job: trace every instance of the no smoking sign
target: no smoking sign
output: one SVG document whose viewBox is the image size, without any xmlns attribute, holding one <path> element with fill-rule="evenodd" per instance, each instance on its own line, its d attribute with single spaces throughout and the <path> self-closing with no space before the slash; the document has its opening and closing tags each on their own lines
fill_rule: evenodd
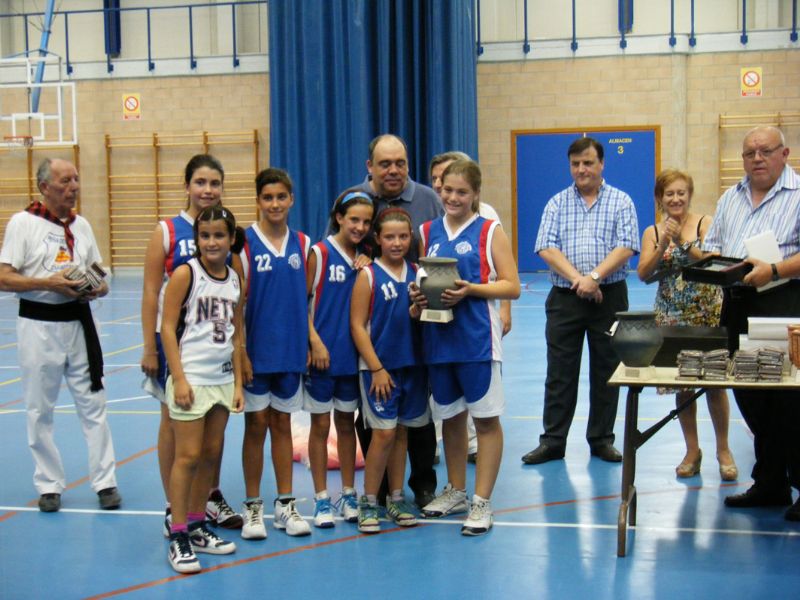
<svg viewBox="0 0 800 600">
<path fill-rule="evenodd" d="M 761 67 L 746 67 L 740 69 L 740 75 L 741 97 L 762 97 L 762 71 Z"/>
<path fill-rule="evenodd" d="M 129 93 L 131 94 L 123 94 L 123 120 L 141 120 L 141 109 L 140 94 Z"/>
</svg>

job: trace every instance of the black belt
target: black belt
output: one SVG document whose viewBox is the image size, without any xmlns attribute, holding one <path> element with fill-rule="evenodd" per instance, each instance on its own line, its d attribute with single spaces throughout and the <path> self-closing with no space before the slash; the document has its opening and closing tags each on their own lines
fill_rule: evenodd
<svg viewBox="0 0 800 600">
<path fill-rule="evenodd" d="M 607 284 L 599 284 L 599 288 L 602 290 L 606 290 L 611 289 L 615 287 L 620 286 L 626 283 L 626 280 L 622 280 Z M 574 294 L 576 291 L 569 287 L 562 287 L 553 285 L 553 289 L 560 293 L 569 293 Z"/>
<path fill-rule="evenodd" d="M 103 389 L 103 357 L 98 335 L 96 330 L 89 303 L 76 301 L 59 304 L 42 303 L 20 298 L 19 309 L 19 317 L 46 322 L 61 322 L 80 321 L 83 329 L 87 352 L 92 393 Z M 22 344 L 22 339 L 17 341 Z"/>
</svg>

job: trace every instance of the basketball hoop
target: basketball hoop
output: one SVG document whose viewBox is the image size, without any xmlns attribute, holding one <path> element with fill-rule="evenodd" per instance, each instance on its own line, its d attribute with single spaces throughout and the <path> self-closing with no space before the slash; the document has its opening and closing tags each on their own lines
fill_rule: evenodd
<svg viewBox="0 0 800 600">
<path fill-rule="evenodd" d="M 27 148 L 31 148 L 34 144 L 34 140 L 33 136 L 25 135 L 3 135 L 3 144 L 10 150 L 17 150 Z"/>
</svg>

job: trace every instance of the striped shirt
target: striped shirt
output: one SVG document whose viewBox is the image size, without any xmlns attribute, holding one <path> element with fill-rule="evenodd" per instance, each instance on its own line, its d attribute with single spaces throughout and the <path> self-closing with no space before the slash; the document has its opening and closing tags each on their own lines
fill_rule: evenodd
<svg viewBox="0 0 800 600">
<path fill-rule="evenodd" d="M 713 221 L 703 243 L 703 250 L 707 252 L 718 252 L 724 256 L 735 258 L 744 258 L 748 255 L 743 241 L 769 229 L 774 233 L 784 260 L 800 251 L 800 176 L 787 165 L 779 178 L 757 207 L 753 207 L 749 178 L 747 177 L 726 191 L 718 202 Z"/>
<path fill-rule="evenodd" d="M 572 265 L 583 275 L 591 273 L 605 258 L 613 250 L 620 247 L 629 248 L 638 254 L 640 247 L 637 217 L 633 201 L 626 193 L 603 182 L 594 205 L 588 207 L 574 184 L 552 197 L 548 202 L 544 210 L 537 237 L 534 251 L 538 253 L 547 248 L 555 248 L 561 251 Z M 602 280 L 603 285 L 625 280 L 628 262 Z M 554 286 L 570 288 L 572 283 L 551 269 L 551 281 Z"/>
</svg>

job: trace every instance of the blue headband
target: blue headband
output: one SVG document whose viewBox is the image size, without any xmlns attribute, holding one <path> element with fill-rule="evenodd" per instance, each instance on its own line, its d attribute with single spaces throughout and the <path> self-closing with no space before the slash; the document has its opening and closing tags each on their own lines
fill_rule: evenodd
<svg viewBox="0 0 800 600">
<path fill-rule="evenodd" d="M 357 198 L 361 198 L 367 200 L 372 206 L 373 202 L 371 196 L 359 191 L 349 193 L 341 200 L 340 205 L 341 206 L 352 200 Z"/>
</svg>

